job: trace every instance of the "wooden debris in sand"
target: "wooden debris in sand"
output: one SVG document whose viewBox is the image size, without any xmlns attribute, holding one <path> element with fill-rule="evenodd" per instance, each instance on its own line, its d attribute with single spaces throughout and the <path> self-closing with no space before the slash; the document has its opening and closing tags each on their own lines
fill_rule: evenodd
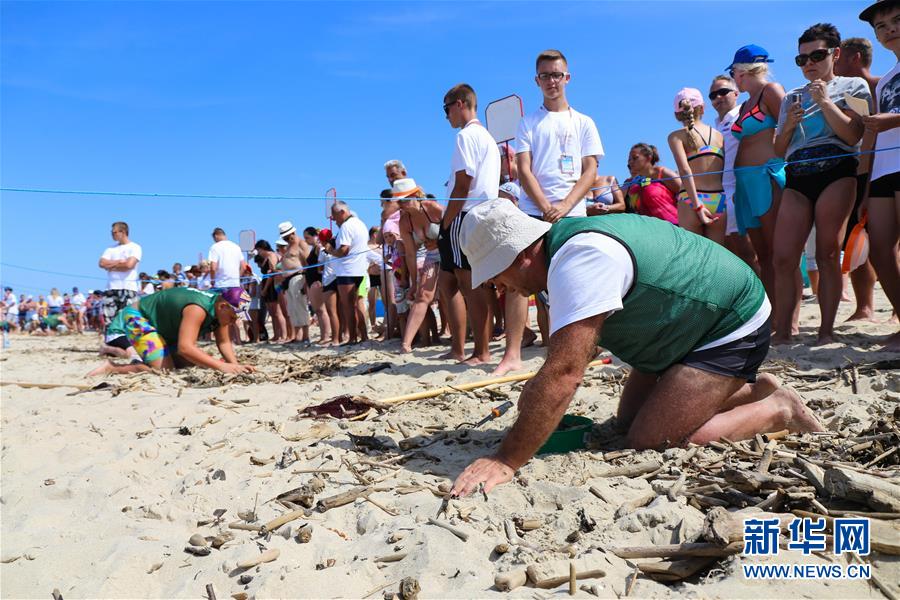
<svg viewBox="0 0 900 600">
<path fill-rule="evenodd" d="M 551 589 L 570 581 L 570 563 L 574 565 L 576 579 L 589 579 L 605 577 L 604 562 L 600 554 L 583 557 L 575 561 L 561 560 L 537 563 L 528 566 L 526 570 L 529 581 L 536 587 L 542 589 Z"/>
</svg>

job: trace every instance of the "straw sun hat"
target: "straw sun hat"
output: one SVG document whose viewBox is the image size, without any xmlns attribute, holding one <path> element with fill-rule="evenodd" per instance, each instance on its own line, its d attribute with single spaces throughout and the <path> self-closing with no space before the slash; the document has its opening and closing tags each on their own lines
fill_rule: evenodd
<svg viewBox="0 0 900 600">
<path fill-rule="evenodd" d="M 519 253 L 545 234 L 550 229 L 551 224 L 534 218 L 527 215 L 506 199 L 494 199 L 477 206 L 470 211 L 462 221 L 460 235 L 460 244 L 471 266 L 473 288 L 496 276 L 512 265 Z"/>
</svg>

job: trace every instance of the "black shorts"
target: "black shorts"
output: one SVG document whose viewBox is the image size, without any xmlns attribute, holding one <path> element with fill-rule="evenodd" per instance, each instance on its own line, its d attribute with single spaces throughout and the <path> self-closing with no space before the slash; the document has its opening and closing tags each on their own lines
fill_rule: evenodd
<svg viewBox="0 0 900 600">
<path fill-rule="evenodd" d="M 803 195 L 814 205 L 822 193 L 831 183 L 844 178 L 855 178 L 858 162 L 855 157 L 845 157 L 835 166 L 822 172 L 800 175 L 792 175 L 789 168 L 787 172 L 785 188 L 793 190 Z"/>
<path fill-rule="evenodd" d="M 438 240 L 438 247 L 440 254 L 440 266 L 442 271 L 452 272 L 456 269 L 471 270 L 471 267 L 459 244 L 459 237 L 462 220 L 468 212 L 461 212 L 457 216 L 451 223 L 449 228 L 441 228 Z"/>
<path fill-rule="evenodd" d="M 680 364 L 701 370 L 735 378 L 744 379 L 751 383 L 755 382 L 758 369 L 766 357 L 769 349 L 771 333 L 771 316 L 762 326 L 747 336 L 722 345 L 700 351 L 692 351 L 681 360 Z"/>
<path fill-rule="evenodd" d="M 331 283 L 327 285 L 322 287 L 323 293 L 332 292 L 336 292 L 337 290 L 337 279 L 336 279 L 331 282 Z"/>
<path fill-rule="evenodd" d="M 334 282 L 332 282 L 338 286 L 343 285 L 353 285 L 357 290 L 362 282 L 364 276 L 337 276 Z"/>
<path fill-rule="evenodd" d="M 842 247 L 845 247 L 849 239 L 849 237 L 853 229 L 858 224 L 858 210 L 861 204 L 864 199 L 868 174 L 857 174 L 857 187 L 855 203 L 849 218 L 845 233 L 845 238 Z"/>
<path fill-rule="evenodd" d="M 381 285 L 381 274 L 369 274 L 370 289 L 380 289 Z"/>
<path fill-rule="evenodd" d="M 896 193 L 900 190 L 900 171 L 880 177 L 870 183 L 869 198 L 894 198 Z"/>
</svg>

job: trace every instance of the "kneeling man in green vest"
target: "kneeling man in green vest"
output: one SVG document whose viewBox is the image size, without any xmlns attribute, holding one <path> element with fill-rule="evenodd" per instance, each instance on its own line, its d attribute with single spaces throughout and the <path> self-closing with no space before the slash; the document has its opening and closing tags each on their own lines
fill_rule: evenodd
<svg viewBox="0 0 900 600">
<path fill-rule="evenodd" d="M 249 320 L 248 309 L 252 298 L 240 287 L 226 289 L 221 293 L 188 288 L 166 289 L 144 297 L 119 312 L 107 327 L 107 335 L 125 337 L 129 344 L 129 355 L 134 356 L 130 365 L 116 365 L 108 361 L 88 374 L 88 376 L 110 373 L 129 373 L 156 370 L 164 370 L 195 365 L 233 374 L 253 372 L 255 367 L 239 364 L 232 345 L 229 329 L 238 319 Z M 224 360 L 217 359 L 200 349 L 197 344 L 200 335 L 213 334 L 219 351 Z"/>
<path fill-rule="evenodd" d="M 599 344 L 632 368 L 619 403 L 617 421 L 627 432 L 627 445 L 639 449 L 701 444 L 724 437 L 734 440 L 750 439 L 757 433 L 782 430 L 819 431 L 822 427 L 797 394 L 781 386 L 772 375 L 756 374 L 769 349 L 771 308 L 760 280 L 745 263 L 720 245 L 658 219 L 628 214 L 563 219 L 553 225 L 527 216 L 506 200 L 485 202 L 468 213 L 461 226 L 461 245 L 472 266 L 472 286 L 490 282 L 499 289 L 525 296 L 547 292 L 550 316 L 550 338 L 547 359 L 534 378 L 525 385 L 518 402 L 519 416 L 495 455 L 475 460 L 457 479 L 451 493 L 468 496 L 483 483 L 486 491 L 510 480 L 550 436 L 565 413 Z"/>
</svg>

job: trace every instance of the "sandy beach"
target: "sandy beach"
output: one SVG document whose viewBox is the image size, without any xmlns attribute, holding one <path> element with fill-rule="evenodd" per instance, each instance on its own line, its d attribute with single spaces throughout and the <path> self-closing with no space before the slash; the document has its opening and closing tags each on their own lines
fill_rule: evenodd
<svg viewBox="0 0 900 600">
<path fill-rule="evenodd" d="M 521 382 L 403 403 L 348 419 L 301 417 L 301 410 L 345 393 L 374 400 L 487 378 L 491 369 L 465 368 L 436 359 L 445 349 L 434 347 L 399 356 L 394 345 L 369 344 L 348 351 L 261 345 L 239 347 L 240 360 L 258 365 L 259 373 L 235 378 L 195 369 L 162 375 L 115 376 L 89 381 L 82 376 L 99 361 L 95 335 L 13 339 L 0 356 L 1 381 L 107 386 L 100 389 L 2 387 L 2 557 L 0 593 L 4 598 L 48 597 L 55 588 L 64 598 L 205 598 L 210 583 L 218 597 L 380 598 L 400 593 L 400 580 L 415 578 L 422 597 L 483 597 L 546 598 L 568 594 L 569 563 L 604 576 L 578 580 L 577 596 L 664 598 L 882 598 L 886 594 L 864 580 L 750 582 L 741 571 L 742 563 L 776 561 L 733 554 L 699 560 L 704 564 L 680 581 L 656 581 L 653 567 L 634 570 L 660 558 L 620 558 L 616 548 L 710 541 L 703 524 L 718 503 L 728 510 L 775 495 L 775 512 L 817 511 L 811 499 L 830 510 L 892 512 L 814 492 L 806 480 L 793 491 L 762 489 L 728 494 L 726 473 L 756 470 L 763 450 L 755 441 L 658 452 L 626 451 L 611 424 L 626 368 L 619 363 L 590 369 L 568 413 L 592 418 L 591 450 L 539 456 L 520 471 L 514 482 L 481 496 L 449 501 L 446 520 L 459 534 L 432 524 L 446 487 L 468 462 L 494 447 L 515 418 L 515 409 L 476 430 L 460 424 L 477 421 L 505 399 L 516 401 Z M 764 368 L 798 391 L 827 425 L 828 434 L 777 438 L 769 472 L 790 481 L 799 474 L 793 456 L 840 461 L 868 471 L 888 485 L 900 484 L 897 453 L 878 458 L 897 444 L 900 379 L 896 355 L 877 351 L 881 340 L 894 330 L 885 296 L 876 287 L 877 323 L 855 322 L 836 328 L 842 343 L 812 348 L 819 307 L 804 303 L 799 344 L 773 348 Z M 567 582 L 541 590 L 529 583 L 505 593 L 495 587 L 495 576 L 528 569 L 539 577 L 561 573 Z M 875 551 L 867 559 L 880 583 L 900 595 L 899 557 Z M 847 564 L 847 557 L 781 550 L 777 563 Z M 889 544 L 900 545 L 900 519 L 884 519 Z M 528 371 L 541 366 L 543 349 L 526 350 Z M 658 466 L 626 476 L 611 470 L 650 462 Z M 346 504 L 332 507 L 336 495 L 353 490 L 364 492 Z M 278 554 L 273 561 L 245 568 L 241 563 Z M 852 303 L 841 303 L 838 323 L 851 314 Z M 855 439 L 876 436 L 863 449 Z M 271 522 L 284 514 L 294 518 L 283 524 Z M 414 597 L 408 579 L 403 597 Z"/>
</svg>

